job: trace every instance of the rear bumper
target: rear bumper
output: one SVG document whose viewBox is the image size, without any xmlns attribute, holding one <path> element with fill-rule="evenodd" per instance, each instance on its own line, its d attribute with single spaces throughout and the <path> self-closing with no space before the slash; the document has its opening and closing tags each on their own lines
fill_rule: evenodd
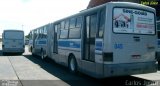
<svg viewBox="0 0 160 86">
<path fill-rule="evenodd" d="M 108 64 L 104 65 L 104 77 L 119 76 L 131 75 L 138 74 L 152 73 L 157 71 L 157 66 L 156 61 L 152 61 L 154 62 L 147 62 L 135 63 L 131 63 L 117 64 Z"/>
<path fill-rule="evenodd" d="M 2 51 L 6 53 L 24 53 L 24 49 L 20 48 L 3 48 Z"/>
</svg>

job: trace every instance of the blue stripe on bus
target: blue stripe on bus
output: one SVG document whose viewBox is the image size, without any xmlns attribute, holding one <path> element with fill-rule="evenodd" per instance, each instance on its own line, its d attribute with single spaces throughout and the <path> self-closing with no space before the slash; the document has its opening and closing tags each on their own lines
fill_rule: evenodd
<svg viewBox="0 0 160 86">
<path fill-rule="evenodd" d="M 38 41 L 38 44 L 46 44 L 46 41 Z"/>
<path fill-rule="evenodd" d="M 80 41 L 76 41 L 66 40 L 59 40 L 58 42 L 58 46 L 63 47 L 78 48 L 80 48 Z"/>
<path fill-rule="evenodd" d="M 65 47 L 76 48 L 80 48 L 80 43 L 81 45 L 80 40 L 75 40 L 77 41 L 73 40 L 59 40 L 58 42 L 58 46 L 61 47 Z M 102 51 L 102 41 L 96 41 L 95 48 L 95 50 Z"/>
</svg>

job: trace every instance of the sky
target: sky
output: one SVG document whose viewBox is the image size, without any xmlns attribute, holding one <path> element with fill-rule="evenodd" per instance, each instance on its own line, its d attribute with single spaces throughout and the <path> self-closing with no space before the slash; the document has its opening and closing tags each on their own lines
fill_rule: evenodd
<svg viewBox="0 0 160 86">
<path fill-rule="evenodd" d="M 33 29 L 52 22 L 63 18 L 74 14 L 77 13 L 82 10 L 86 9 L 87 6 L 90 0 L 0 0 L 0 35 L 3 31 L 4 30 L 11 29 L 24 30 L 26 36 L 32 29 Z"/>
</svg>

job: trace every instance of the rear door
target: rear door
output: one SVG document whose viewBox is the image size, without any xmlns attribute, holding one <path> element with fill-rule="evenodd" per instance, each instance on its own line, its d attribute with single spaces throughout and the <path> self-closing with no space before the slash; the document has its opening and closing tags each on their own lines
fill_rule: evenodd
<svg viewBox="0 0 160 86">
<path fill-rule="evenodd" d="M 83 47 L 82 51 L 83 49 L 82 56 L 83 54 L 82 58 L 83 56 L 82 60 L 83 58 L 82 62 L 82 66 L 83 70 L 90 72 L 94 72 L 96 71 L 95 56 L 95 45 L 96 33 L 98 21 L 97 20 L 97 13 L 92 13 L 94 14 L 89 14 L 85 16 L 85 23 L 83 41 Z"/>
</svg>

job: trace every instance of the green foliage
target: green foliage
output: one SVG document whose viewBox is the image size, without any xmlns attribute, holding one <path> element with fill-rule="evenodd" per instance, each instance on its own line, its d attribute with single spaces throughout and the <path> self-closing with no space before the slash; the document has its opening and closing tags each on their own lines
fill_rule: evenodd
<svg viewBox="0 0 160 86">
<path fill-rule="evenodd" d="M 29 39 L 29 35 L 27 35 L 24 37 Z"/>
</svg>

